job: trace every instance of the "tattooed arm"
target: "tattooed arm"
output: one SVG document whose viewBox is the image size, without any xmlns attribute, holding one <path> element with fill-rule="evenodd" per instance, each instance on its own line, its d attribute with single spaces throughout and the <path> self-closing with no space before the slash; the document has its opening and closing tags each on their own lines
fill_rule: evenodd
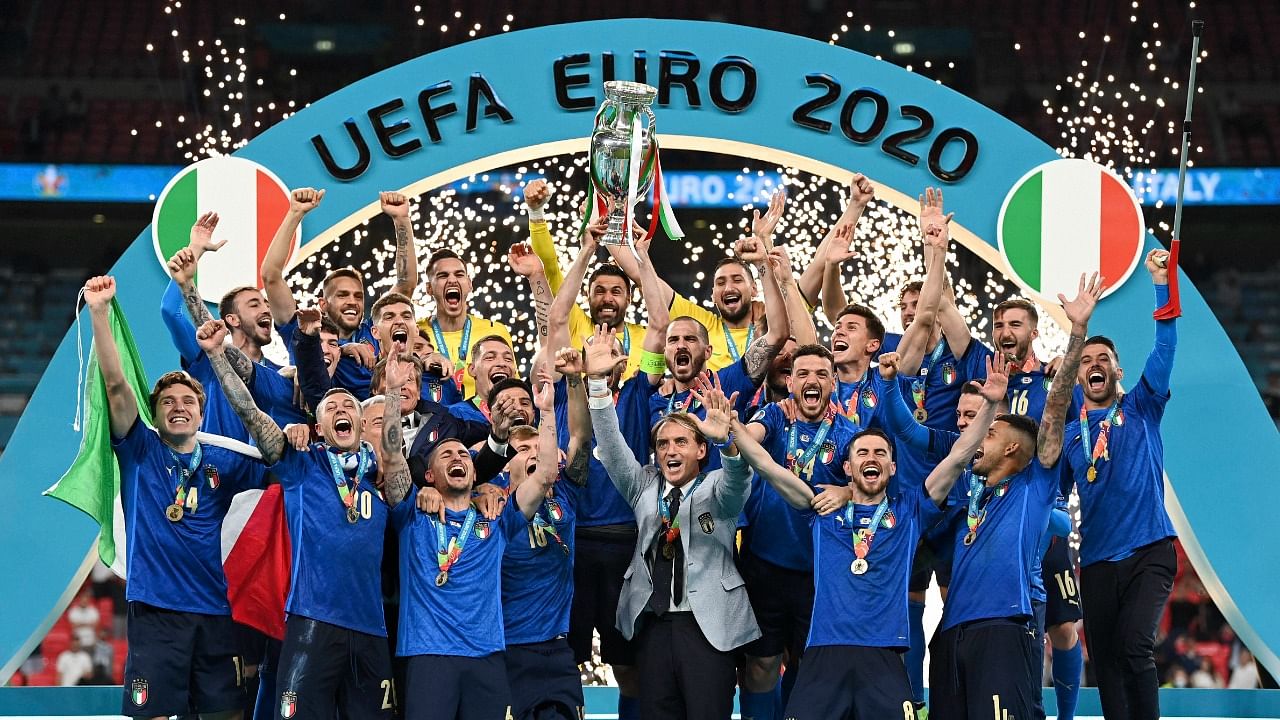
<svg viewBox="0 0 1280 720">
<path fill-rule="evenodd" d="M 193 282 L 197 261 L 196 255 L 190 247 L 178 251 L 168 263 L 169 272 L 179 287 L 188 312 L 197 328 L 201 327 L 214 319 L 208 311 Z M 227 361 L 238 376 L 247 384 L 252 382 L 255 368 L 253 362 L 237 348 L 233 345 L 227 345 L 224 349 Z"/>
<path fill-rule="evenodd" d="M 413 487 L 409 465 L 404 457 L 400 402 L 402 386 L 412 377 L 411 364 L 393 354 L 387 357 L 385 373 L 386 381 L 383 422 L 383 493 L 388 504 L 393 507 L 399 504 Z"/>
<path fill-rule="evenodd" d="M 396 276 L 392 291 L 412 297 L 418 281 L 416 247 L 413 237 L 412 222 L 410 218 L 410 204 L 407 196 L 397 192 L 381 192 L 379 196 L 382 210 L 392 219 L 395 232 L 395 272 Z"/>
<path fill-rule="evenodd" d="M 1055 375 L 1047 396 L 1038 432 L 1037 453 L 1041 465 L 1048 468 L 1056 464 L 1062 451 L 1066 412 L 1070 403 L 1085 340 L 1088 336 L 1088 321 L 1104 288 L 1101 278 L 1096 274 L 1086 283 L 1085 275 L 1081 276 L 1078 293 L 1075 299 L 1068 301 L 1064 295 L 1058 294 L 1064 310 L 1072 323 L 1071 333 L 1062 366 Z"/>
<path fill-rule="evenodd" d="M 262 455 L 263 462 L 269 465 L 275 464 L 282 457 L 286 440 L 284 433 L 271 417 L 257 407 L 244 382 L 231 367 L 224 349 L 224 341 L 227 331 L 223 322 L 214 320 L 204 323 L 197 331 L 197 341 L 210 360 L 212 367 L 222 386 L 224 395 L 256 443 Z"/>
</svg>

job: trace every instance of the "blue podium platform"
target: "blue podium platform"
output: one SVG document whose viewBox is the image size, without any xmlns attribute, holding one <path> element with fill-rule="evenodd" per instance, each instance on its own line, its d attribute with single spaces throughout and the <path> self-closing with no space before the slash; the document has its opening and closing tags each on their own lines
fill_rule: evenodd
<svg viewBox="0 0 1280 720">
<path fill-rule="evenodd" d="M 39 717 L 91 717 L 118 716 L 122 689 L 118 686 L 97 686 L 93 687 L 0 687 L 0 716 Z M 1161 691 L 1161 713 L 1166 719 L 1185 718 L 1228 720 L 1262 718 L 1280 720 L 1280 690 L 1213 690 L 1165 689 Z M 609 720 L 616 717 L 617 689 L 610 687 L 585 687 L 586 715 L 589 720 Z M 1101 716 L 1096 688 L 1086 688 L 1082 691 L 1077 716 L 1078 720 Z M 1054 714 L 1055 704 L 1052 689 L 1044 689 L 1045 708 L 1051 718 Z"/>
</svg>

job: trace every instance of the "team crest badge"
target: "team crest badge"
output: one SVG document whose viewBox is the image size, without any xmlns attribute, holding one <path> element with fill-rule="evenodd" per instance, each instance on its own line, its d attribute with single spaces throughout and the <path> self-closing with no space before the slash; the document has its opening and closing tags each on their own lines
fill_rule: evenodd
<svg viewBox="0 0 1280 720">
<path fill-rule="evenodd" d="M 281 717 L 287 720 L 293 717 L 297 711 L 297 694 L 293 692 L 284 692 L 281 696 L 281 706 L 280 704 Z"/>
<path fill-rule="evenodd" d="M 429 398 L 435 402 L 440 402 L 442 397 L 442 384 L 437 381 L 432 381 L 427 384 Z"/>
<path fill-rule="evenodd" d="M 702 531 L 706 534 L 711 534 L 714 530 L 714 522 L 713 517 L 710 512 L 704 512 L 698 516 L 698 521 Z"/>
<path fill-rule="evenodd" d="M 131 683 L 131 691 L 130 698 L 133 704 L 138 707 L 146 706 L 149 696 L 149 688 L 147 680 L 137 680 Z"/>
<path fill-rule="evenodd" d="M 862 402 L 865 407 L 870 408 L 875 408 L 878 404 L 878 399 L 873 389 L 869 387 L 862 392 Z"/>
<path fill-rule="evenodd" d="M 950 385 L 956 380 L 956 371 L 954 365 L 949 362 L 943 365 L 941 369 L 941 377 L 944 385 Z"/>
<path fill-rule="evenodd" d="M 886 512 L 882 519 L 881 526 L 887 529 L 891 529 L 896 526 L 896 518 L 891 510 Z"/>
<path fill-rule="evenodd" d="M 548 498 L 546 501 L 549 516 L 553 522 L 560 522 L 564 516 L 563 510 L 556 500 Z"/>
<path fill-rule="evenodd" d="M 1117 410 L 1113 423 L 1116 426 L 1124 426 L 1124 414 L 1122 410 Z"/>
<path fill-rule="evenodd" d="M 205 467 L 205 476 L 210 489 L 217 489 L 220 485 L 220 477 L 217 468 L 214 466 L 210 465 Z"/>
<path fill-rule="evenodd" d="M 834 460 L 835 456 L 836 448 L 833 442 L 828 441 L 823 443 L 820 453 L 820 462 L 823 464 L 829 464 Z"/>
<path fill-rule="evenodd" d="M 1045 376 L 1042 382 L 1042 385 L 1045 391 L 1049 390 L 1052 384 L 1052 378 Z"/>
<path fill-rule="evenodd" d="M 439 428 L 435 428 L 429 433 L 428 437 L 428 441 L 433 443 L 437 441 L 439 437 Z"/>
<path fill-rule="evenodd" d="M 480 540 L 484 540 L 488 538 L 490 534 L 490 523 L 487 521 L 480 521 L 475 524 L 474 531 L 475 537 Z"/>
</svg>

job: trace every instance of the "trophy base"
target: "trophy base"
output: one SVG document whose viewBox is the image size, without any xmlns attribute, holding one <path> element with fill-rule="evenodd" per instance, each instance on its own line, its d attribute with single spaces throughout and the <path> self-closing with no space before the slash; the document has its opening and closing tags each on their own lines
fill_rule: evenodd
<svg viewBox="0 0 1280 720">
<path fill-rule="evenodd" d="M 624 233 L 620 232 L 606 232 L 600 239 L 600 245 L 607 246 L 628 246 L 628 239 Z"/>
</svg>

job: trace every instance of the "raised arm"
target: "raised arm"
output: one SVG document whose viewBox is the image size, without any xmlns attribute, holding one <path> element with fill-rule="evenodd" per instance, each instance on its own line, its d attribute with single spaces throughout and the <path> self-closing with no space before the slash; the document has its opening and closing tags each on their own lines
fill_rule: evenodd
<svg viewBox="0 0 1280 720">
<path fill-rule="evenodd" d="M 638 262 L 628 247 L 619 245 L 607 245 L 606 249 L 616 264 L 638 285 L 644 286 L 641 269 Z M 649 294 L 645 295 L 646 306 L 652 314 L 652 308 L 658 305 L 669 309 L 675 298 L 675 292 L 665 280 L 658 278 L 656 284 L 652 289 L 656 302 L 650 303 Z"/>
<path fill-rule="evenodd" d="M 545 216 L 545 209 L 553 189 L 546 180 L 540 178 L 531 181 L 524 186 L 523 194 L 528 217 L 528 227 L 530 235 L 530 243 L 534 252 L 542 262 L 547 279 L 552 293 L 557 293 L 564 282 L 565 277 L 560 267 L 556 252 L 555 243 Z"/>
<path fill-rule="evenodd" d="M 565 475 L 576 484 L 582 485 L 586 483 L 589 460 L 592 430 L 585 385 L 582 380 L 583 364 L 581 355 L 575 348 L 564 347 L 555 353 L 555 368 L 565 380 L 569 439 L 566 451 L 567 459 Z"/>
<path fill-rule="evenodd" d="M 555 293 L 549 309 L 548 316 L 552 336 L 548 339 L 548 346 L 554 351 L 570 344 L 569 329 L 571 312 L 578 300 L 588 268 L 595 256 L 598 241 L 607 228 L 607 220 L 601 217 L 597 222 L 587 225 L 580 238 L 580 248 L 578 256 L 568 269 Z"/>
<path fill-rule="evenodd" d="M 942 194 L 940 190 L 926 187 L 926 194 L 920 198 L 920 222 L 922 238 L 927 251 L 925 255 L 926 274 L 915 319 L 905 331 L 898 349 L 901 356 L 900 369 L 904 374 L 915 375 L 925 354 L 931 350 L 929 344 L 933 334 L 934 324 L 946 281 L 946 255 L 949 244 L 949 224 L 954 214 L 942 215 Z"/>
<path fill-rule="evenodd" d="M 228 331 L 222 321 L 213 320 L 203 324 L 197 331 L 197 341 L 210 360 L 213 369 L 221 384 L 225 397 L 243 423 L 260 450 L 264 463 L 271 465 L 281 459 L 285 444 L 285 435 L 271 417 L 256 406 L 245 384 L 232 368 L 224 352 L 224 340 Z"/>
<path fill-rule="evenodd" d="M 1155 342 L 1144 367 L 1143 378 L 1154 393 L 1162 396 L 1168 394 L 1177 339 L 1176 323 L 1174 319 L 1156 320 Z M 1151 275 L 1155 287 L 1156 307 L 1162 307 L 1168 300 L 1169 296 L 1167 263 L 1169 255 L 1167 251 L 1158 249 L 1148 252 L 1144 265 Z"/>
<path fill-rule="evenodd" d="M 410 469 L 405 457 L 401 421 L 401 390 L 413 376 L 411 363 L 401 360 L 399 348 L 393 346 L 387 357 L 385 369 L 385 396 L 383 418 L 383 455 L 382 460 L 383 494 L 389 506 L 395 507 L 403 500 L 413 487 Z"/>
<path fill-rule="evenodd" d="M 587 377 L 588 404 L 596 443 L 596 455 L 619 492 L 633 508 L 646 479 L 644 468 L 636 459 L 621 432 L 612 393 L 608 387 L 607 380 L 617 366 L 628 362 L 625 356 L 615 358 L 612 353 L 613 336 L 607 325 L 599 325 L 585 351 L 585 366 Z"/>
<path fill-rule="evenodd" d="M 395 282 L 391 290 L 412 298 L 418 282 L 418 268 L 416 246 L 414 241 L 409 198 L 401 192 L 379 192 L 381 210 L 392 219 L 395 233 Z"/>
<path fill-rule="evenodd" d="M 188 313 L 197 328 L 214 319 L 209 312 L 194 283 L 194 278 L 198 259 L 203 253 L 195 248 L 197 233 L 211 233 L 218 221 L 218 215 L 210 213 L 202 217 L 192 229 L 192 245 L 178 251 L 169 261 L 167 266 L 174 281 L 178 286 Z M 253 362 L 232 344 L 225 348 L 226 358 L 238 376 L 242 378 L 246 384 L 251 383 L 255 369 Z M 221 247 L 226 241 L 221 241 L 216 247 Z"/>
<path fill-rule="evenodd" d="M 693 418 L 708 443 L 719 448 L 722 464 L 723 479 L 713 487 L 713 499 L 722 513 L 736 518 L 742 511 L 750 493 L 752 472 L 739 451 L 732 428 L 737 416 L 734 410 L 738 402 L 739 394 L 736 390 L 731 396 L 725 397 L 717 374 L 711 374 L 711 384 L 704 378 L 697 381 L 690 393 L 705 407 L 705 417 L 700 419 L 695 414 Z"/>
<path fill-rule="evenodd" d="M 304 403 L 313 411 L 319 407 L 320 400 L 334 385 L 332 377 L 324 364 L 324 357 L 319 330 L 322 323 L 320 310 L 316 308 L 299 308 L 297 312 L 298 330 L 292 337 L 293 351 L 292 355 L 296 364 L 298 386 L 301 391 Z"/>
<path fill-rule="evenodd" d="M 810 486 L 793 473 L 775 462 L 770 454 L 756 439 L 744 424 L 734 419 L 733 428 L 736 445 L 746 463 L 771 485 L 786 502 L 796 509 L 807 510 L 815 494 Z"/>
<path fill-rule="evenodd" d="M 119 439 L 126 436 L 138 417 L 138 400 L 126 379 L 117 345 L 111 330 L 110 309 L 116 290 L 115 279 L 110 276 L 99 276 L 88 279 L 84 287 L 84 299 L 89 311 L 92 326 L 95 351 L 107 394 L 110 430 L 113 437 Z"/>
<path fill-rule="evenodd" d="M 777 246 L 769 253 L 768 260 L 777 282 L 784 306 L 790 337 L 794 338 L 798 346 L 818 343 L 817 334 L 813 319 L 813 314 L 805 304 L 794 276 L 789 252 L 787 246 Z"/>
<path fill-rule="evenodd" d="M 1103 279 L 1095 272 L 1086 284 L 1086 277 L 1081 275 L 1077 297 L 1069 302 L 1061 292 L 1058 297 L 1068 318 L 1072 323 L 1071 331 L 1062 366 L 1054 377 L 1046 399 L 1038 432 L 1037 453 L 1040 464 L 1047 468 L 1055 466 L 1061 454 L 1065 424 L 1065 416 L 1071 400 L 1084 343 L 1088 335 L 1088 322 L 1104 289 Z"/>
<path fill-rule="evenodd" d="M 552 291 L 544 272 L 543 264 L 528 244 L 516 243 L 511 246 L 508 253 L 508 264 L 515 273 L 525 278 L 529 283 L 534 305 L 535 324 L 540 356 L 548 351 L 547 347 L 553 347 L 549 342 L 550 325 L 549 320 L 549 310 L 553 301 Z"/>
<path fill-rule="evenodd" d="M 747 375 L 754 384 L 759 385 L 767 375 L 771 364 L 786 342 L 790 330 L 786 304 L 774 271 L 774 264 L 769 261 L 769 255 L 774 249 L 772 241 L 775 230 L 783 215 L 785 208 L 785 193 L 780 190 L 772 196 L 769 208 L 763 216 L 757 211 L 753 211 L 751 239 L 757 248 L 758 255 L 753 255 L 751 260 L 761 272 L 764 295 L 764 304 L 768 328 L 766 334 L 743 353 L 743 360 Z"/>
<path fill-rule="evenodd" d="M 555 485 L 559 471 L 559 452 L 554 403 L 554 390 L 548 362 L 538 369 L 534 382 L 534 400 L 539 412 L 537 467 L 533 476 L 529 478 L 516 489 L 515 502 L 527 519 L 532 519 L 549 490 Z"/>
<path fill-rule="evenodd" d="M 948 454 L 933 470 L 925 480 L 925 489 L 935 504 L 942 504 L 949 494 L 956 479 L 975 454 L 994 419 L 996 405 L 1006 397 L 1008 377 L 1003 370 L 1003 364 L 992 365 L 991 358 L 986 358 L 987 368 L 986 378 L 981 392 L 984 402 L 976 417 L 966 428 Z"/>
<path fill-rule="evenodd" d="M 906 446 L 920 453 L 929 453 L 931 434 L 929 429 L 916 421 L 903 395 L 897 376 L 900 359 L 900 355 L 894 351 L 879 355 L 879 372 L 885 383 L 883 394 L 884 413 L 882 419 L 885 430 L 899 447 Z M 857 398 L 851 400 L 856 403 Z"/>
<path fill-rule="evenodd" d="M 840 263 L 854 255 L 849 252 L 849 244 L 857 223 L 866 207 L 874 198 L 874 186 L 860 172 L 851 177 L 849 185 L 850 199 L 839 219 L 833 225 L 819 245 L 811 262 L 799 279 L 799 288 L 805 299 L 811 305 L 817 305 L 820 298 L 825 313 L 832 319 L 847 303 L 840 281 Z M 834 284 L 829 280 L 834 276 Z"/>
<path fill-rule="evenodd" d="M 642 260 L 638 265 L 640 276 L 641 295 L 646 309 L 648 323 L 642 348 L 644 352 L 656 355 L 662 355 L 665 348 L 666 334 L 670 321 L 670 303 L 663 300 L 662 295 L 665 284 L 658 276 L 649 254 L 651 242 L 640 240 L 636 245 L 636 249 Z M 653 385 L 661 383 L 665 370 L 665 358 L 662 370 L 655 372 L 645 368 L 646 379 Z"/>
<path fill-rule="evenodd" d="M 305 215 L 319 205 L 326 191 L 309 188 L 300 188 L 291 191 L 289 208 L 270 244 L 261 264 L 260 274 L 269 304 L 272 309 L 273 321 L 278 327 L 288 323 L 297 311 L 296 302 L 283 274 L 293 248 L 293 239 L 299 228 Z"/>
<path fill-rule="evenodd" d="M 171 340 L 185 364 L 196 362 L 200 353 L 199 347 L 195 340 L 194 327 L 184 308 L 184 297 L 177 283 L 171 280 L 162 295 L 160 307 L 162 321 L 169 333 Z"/>
</svg>

